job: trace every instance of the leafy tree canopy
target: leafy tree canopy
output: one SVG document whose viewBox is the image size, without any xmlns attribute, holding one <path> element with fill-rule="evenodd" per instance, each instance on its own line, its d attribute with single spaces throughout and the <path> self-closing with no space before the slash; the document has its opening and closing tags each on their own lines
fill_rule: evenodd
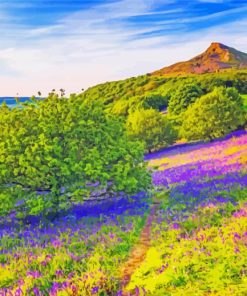
<svg viewBox="0 0 247 296">
<path fill-rule="evenodd" d="M 38 101 L 34 104 L 25 105 L 20 108 L 9 109 L 5 104 L 0 109 L 0 173 L 1 205 L 0 214 L 3 214 L 14 208 L 33 214 L 43 212 L 56 211 L 60 208 L 66 208 L 77 202 L 81 202 L 84 197 L 106 191 L 110 193 L 123 192 L 130 194 L 146 189 L 150 183 L 150 178 L 143 161 L 143 147 L 141 143 L 128 139 L 124 126 L 111 116 L 105 114 L 101 104 L 73 96 L 69 99 L 61 98 L 52 93 L 45 101 Z"/>
<path fill-rule="evenodd" d="M 168 109 L 169 113 L 176 115 L 178 115 L 187 109 L 189 105 L 195 102 L 197 98 L 201 97 L 203 94 L 203 92 L 199 85 L 194 83 L 186 84 L 188 83 L 185 84 L 181 83 L 178 88 L 173 92 L 169 101 Z"/>
<path fill-rule="evenodd" d="M 189 140 L 209 140 L 227 135 L 230 132 L 236 129 L 243 124 L 244 119 L 243 102 L 242 98 L 235 88 L 229 88 L 219 87 L 214 89 L 214 91 L 199 98 L 194 104 L 190 106 L 184 114 L 181 130 L 181 135 Z"/>
<path fill-rule="evenodd" d="M 176 135 L 171 124 L 166 117 L 156 110 L 152 109 L 141 109 L 137 110 L 129 115 L 126 124 L 128 133 L 131 139 L 140 140 L 138 141 L 143 141 L 147 150 L 151 151 L 152 149 L 156 149 L 163 146 L 167 146 L 173 143 L 176 138 Z"/>
<path fill-rule="evenodd" d="M 188 101 L 185 99 L 185 110 L 189 104 L 194 102 L 194 94 L 196 94 L 196 99 L 202 95 L 213 91 L 214 88 L 222 86 L 227 87 L 235 87 L 241 94 L 247 94 L 247 70 L 232 70 L 230 71 L 215 73 L 211 73 L 200 75 L 172 76 L 163 76 L 145 75 L 124 80 L 104 83 L 90 88 L 83 93 L 82 98 L 102 102 L 109 113 L 113 112 L 124 117 L 138 109 L 147 109 L 151 108 L 159 110 L 165 108 L 168 104 L 170 99 L 177 92 L 185 93 L 190 90 L 183 90 L 186 85 L 193 85 L 197 88 L 194 93 L 193 87 L 191 91 L 192 96 L 188 96 Z M 174 99 L 180 101 L 180 94 L 178 93 Z M 183 104 L 178 103 L 179 110 L 183 108 Z"/>
</svg>

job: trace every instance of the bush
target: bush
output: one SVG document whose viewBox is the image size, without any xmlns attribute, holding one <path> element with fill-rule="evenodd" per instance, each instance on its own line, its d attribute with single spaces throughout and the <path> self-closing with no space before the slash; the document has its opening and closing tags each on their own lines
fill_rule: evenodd
<svg viewBox="0 0 247 296">
<path fill-rule="evenodd" d="M 171 97 L 169 101 L 168 108 L 169 113 L 173 114 L 174 115 L 178 115 L 187 109 L 189 105 L 195 102 L 197 98 L 201 97 L 203 94 L 203 92 L 199 85 L 193 83 L 191 84 L 181 84 L 171 96 Z"/>
<path fill-rule="evenodd" d="M 181 130 L 181 136 L 189 140 L 210 140 L 227 135 L 231 131 L 235 130 L 244 123 L 243 101 L 237 90 L 233 88 L 226 88 L 220 87 L 214 89 L 214 91 L 200 98 L 191 106 L 187 110 L 184 114 Z"/>
<path fill-rule="evenodd" d="M 148 187 L 150 183 L 150 179 L 143 162 L 143 144 L 128 139 L 124 126 L 111 116 L 104 113 L 101 103 L 86 101 L 74 96 L 69 99 L 61 98 L 53 94 L 46 99 L 35 104 L 27 105 L 20 108 L 8 109 L 5 105 L 0 110 L 0 177 L 1 203 L 3 207 L 9 207 L 7 188 L 17 188 L 23 190 L 22 196 L 16 195 L 16 201 L 11 200 L 11 204 L 18 203 L 19 198 L 23 199 L 21 208 L 26 208 L 33 214 L 51 210 L 55 213 L 59 208 L 66 208 L 75 202 L 81 202 L 83 198 L 106 189 L 112 194 L 119 191 L 129 194 L 138 192 Z M 49 193 L 36 195 L 36 191 L 40 193 L 48 192 Z M 2 200 L 6 198 L 6 203 Z M 2 209 L 2 213 L 7 212 Z"/>
<path fill-rule="evenodd" d="M 127 120 L 127 130 L 129 135 L 131 139 L 133 139 L 144 142 L 145 147 L 150 153 L 152 149 L 156 149 L 162 146 L 167 146 L 172 144 L 176 140 L 176 135 L 173 128 L 171 124 L 166 117 L 159 112 L 153 109 L 140 109 L 130 114 Z"/>
</svg>

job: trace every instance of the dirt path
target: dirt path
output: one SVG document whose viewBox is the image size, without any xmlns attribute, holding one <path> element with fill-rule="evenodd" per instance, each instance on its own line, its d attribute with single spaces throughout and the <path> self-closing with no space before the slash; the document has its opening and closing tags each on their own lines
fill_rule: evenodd
<svg viewBox="0 0 247 296">
<path fill-rule="evenodd" d="M 140 236 L 139 240 L 130 253 L 129 258 L 121 267 L 120 270 L 121 288 L 123 292 L 123 296 L 135 295 L 135 292 L 134 294 L 126 291 L 125 289 L 129 283 L 132 275 L 145 259 L 146 255 L 147 252 L 150 246 L 151 227 L 160 203 L 158 202 L 160 201 L 155 200 L 151 208 L 150 213 L 148 217 L 145 225 L 140 235 Z"/>
</svg>

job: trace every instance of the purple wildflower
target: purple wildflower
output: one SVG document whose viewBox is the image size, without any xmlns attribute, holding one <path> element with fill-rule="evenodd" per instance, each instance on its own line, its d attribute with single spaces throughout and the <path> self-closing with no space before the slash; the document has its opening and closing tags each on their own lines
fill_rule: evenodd
<svg viewBox="0 0 247 296">
<path fill-rule="evenodd" d="M 98 293 L 99 289 L 99 288 L 100 287 L 97 286 L 93 287 L 91 291 L 93 293 L 91 294 L 95 294 Z"/>
</svg>

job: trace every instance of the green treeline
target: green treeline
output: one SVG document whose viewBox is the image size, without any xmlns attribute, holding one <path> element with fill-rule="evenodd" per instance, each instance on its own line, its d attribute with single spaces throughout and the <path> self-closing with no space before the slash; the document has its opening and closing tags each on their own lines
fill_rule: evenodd
<svg viewBox="0 0 247 296">
<path fill-rule="evenodd" d="M 247 70 L 232 70 L 228 72 L 212 73 L 197 75 L 192 75 L 172 77 L 145 75 L 124 80 L 112 82 L 109 82 L 92 87 L 83 93 L 83 97 L 92 100 L 98 100 L 104 103 L 107 109 L 108 110 L 118 115 L 126 116 L 134 110 L 141 108 L 147 109 L 150 108 L 161 110 L 168 107 L 168 103 L 173 95 L 185 85 L 196 85 L 200 90 L 195 90 L 195 92 L 200 91 L 204 94 L 211 92 L 216 87 L 224 86 L 225 87 L 234 87 L 242 94 L 247 94 Z"/>
<path fill-rule="evenodd" d="M 243 127 L 246 121 L 246 111 L 244 115 L 245 104 L 239 94 L 247 94 L 247 70 L 233 70 L 229 71 L 216 73 L 210 73 L 201 75 L 173 76 L 158 76 L 146 75 L 115 82 L 110 82 L 92 87 L 82 94 L 83 98 L 103 102 L 107 113 L 114 114 L 126 122 L 127 130 L 131 138 L 135 138 L 143 142 L 147 151 L 155 150 L 161 147 L 168 146 L 178 139 L 183 138 L 187 140 L 207 140 L 226 135 L 230 131 Z"/>
</svg>

